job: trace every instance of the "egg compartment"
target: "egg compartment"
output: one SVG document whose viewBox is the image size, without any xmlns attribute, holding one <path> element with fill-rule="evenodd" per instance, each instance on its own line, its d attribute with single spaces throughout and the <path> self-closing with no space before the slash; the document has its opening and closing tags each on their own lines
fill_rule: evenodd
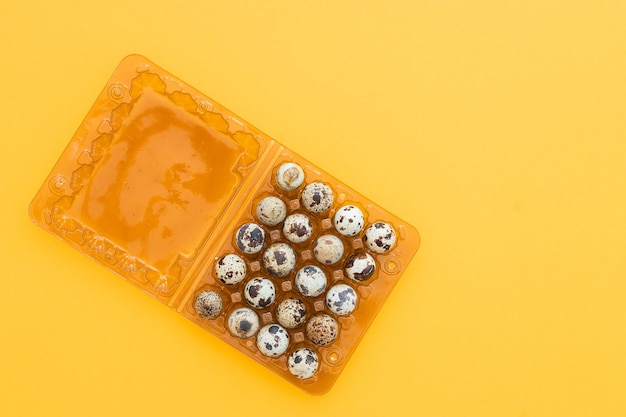
<svg viewBox="0 0 626 417">
<path fill-rule="evenodd" d="M 263 324 L 278 323 L 276 311 L 280 302 L 287 298 L 297 298 L 306 305 L 307 317 L 303 324 L 293 329 L 286 329 L 290 339 L 289 348 L 279 358 L 268 358 L 256 349 L 256 343 L 248 339 L 242 340 L 230 335 L 226 326 L 222 329 L 228 336 L 227 341 L 251 357 L 307 392 L 318 395 L 329 390 L 346 364 L 364 333 L 419 245 L 419 237 L 414 228 L 375 205 L 370 201 L 301 157 L 285 148 L 274 163 L 274 167 L 251 197 L 249 205 L 241 210 L 240 217 L 233 222 L 230 232 L 216 251 L 213 264 L 207 265 L 204 276 L 196 285 L 202 286 L 204 282 L 215 282 L 214 268 L 217 261 L 226 254 L 233 253 L 243 258 L 248 265 L 254 265 L 255 273 L 249 273 L 240 285 L 241 289 L 252 277 L 263 276 L 275 281 L 276 299 L 271 306 L 258 312 Z M 313 224 L 313 233 L 307 241 L 302 243 L 293 243 L 287 240 L 282 230 L 283 223 L 272 226 L 263 225 L 256 215 L 256 206 L 264 198 L 271 196 L 279 197 L 287 207 L 286 217 L 295 213 L 307 214 Z M 281 278 L 274 277 L 265 270 L 262 259 L 265 249 L 277 242 L 283 242 L 291 246 L 297 253 L 296 264 L 290 274 Z M 329 211 L 322 213 L 311 213 L 303 208 L 300 200 L 304 186 L 317 181 L 328 184 L 333 190 L 335 200 Z M 378 254 L 370 251 L 363 240 L 367 226 L 381 220 L 394 226 L 397 234 L 397 243 L 386 254 Z M 306 326 L 310 319 L 317 314 L 327 314 L 335 319 L 339 327 L 338 335 L 334 342 L 326 346 L 317 346 L 307 337 Z M 325 272 L 327 279 L 326 289 L 318 297 L 305 297 L 296 287 L 294 280 L 298 270 L 306 265 L 316 265 Z M 289 355 L 298 347 L 306 347 L 316 352 L 319 360 L 319 369 L 311 378 L 298 379 L 289 372 L 286 366 Z M 328 290 L 336 284 L 345 284 L 354 290 L 358 297 L 355 311 L 346 315 L 337 315 L 328 308 L 325 301 Z M 342 236 L 334 227 L 333 216 L 338 209 L 349 204 L 360 208 L 365 218 L 362 230 L 354 236 Z M 239 250 L 234 237 L 239 227 L 247 223 L 256 223 L 265 230 L 266 240 L 262 250 L 255 254 L 245 254 Z M 349 256 L 357 252 L 369 252 L 376 264 L 374 275 L 365 281 L 359 282 L 348 278 L 344 272 L 344 263 Z M 344 254 L 336 264 L 328 265 L 318 262 L 313 254 L 313 247 L 317 238 L 329 233 L 340 239 L 344 247 Z M 304 183 L 295 190 L 283 191 L 276 183 L 275 177 L 278 167 L 284 162 L 295 162 L 303 168 L 306 177 Z M 187 302 L 186 314 L 205 328 L 209 326 L 210 320 L 199 318 L 193 309 L 191 297 Z M 243 299 L 238 305 L 248 306 Z"/>
<path fill-rule="evenodd" d="M 414 228 L 376 205 L 305 159 L 287 149 L 214 101 L 141 56 L 131 55 L 122 61 L 92 107 L 32 202 L 30 208 L 31 219 L 37 224 L 308 393 L 321 394 L 330 389 L 379 309 L 419 246 L 419 235 Z M 307 321 L 315 314 L 330 314 L 340 326 L 338 338 L 328 346 L 314 346 L 306 336 L 306 323 L 287 331 L 291 342 L 287 352 L 276 358 L 265 357 L 257 348 L 254 337 L 240 340 L 228 331 L 228 315 L 242 306 L 256 311 L 260 326 L 276 322 L 276 309 L 280 301 L 290 295 L 302 300 L 308 311 Z M 287 242 L 296 252 L 296 265 L 286 277 L 272 277 L 264 271 L 262 252 L 244 255 L 237 247 L 233 234 L 243 223 L 259 223 L 255 213 L 256 204 L 262 196 L 275 196 L 285 203 L 287 213 L 306 213 L 313 223 L 312 237 L 305 242 L 294 244 L 285 240 L 281 222 L 275 226 L 261 225 L 267 236 L 264 248 L 275 242 Z M 397 233 L 397 243 L 387 254 L 372 254 L 378 267 L 375 276 L 363 283 L 354 282 L 345 276 L 342 265 L 351 252 L 368 250 L 363 241 L 363 230 L 354 237 L 344 237 L 334 230 L 332 215 L 347 201 L 361 207 L 366 219 L 365 226 L 379 220 L 392 224 Z M 345 281 L 360 296 L 356 308 L 349 316 L 335 316 L 325 305 L 326 292 L 333 284 Z M 261 274 L 274 282 L 277 300 L 265 309 L 255 310 L 247 305 L 243 291 L 248 280 Z M 326 291 L 313 298 L 303 297 L 294 286 L 295 273 L 305 264 L 318 265 L 327 275 Z M 335 199 L 327 213 L 310 213 L 302 207 L 301 195 L 305 186 L 317 180 L 332 187 Z M 246 278 L 234 286 L 219 282 L 214 275 L 215 261 L 229 253 L 238 254 L 246 262 Z M 310 348 L 319 356 L 319 370 L 309 378 L 299 380 L 288 371 L 288 357 L 297 347 Z M 334 234 L 344 243 L 344 254 L 335 265 L 323 265 L 316 261 L 312 248 L 316 238 L 326 233 Z M 276 173 L 283 162 L 294 162 L 302 168 L 305 175 L 304 183 L 286 192 L 276 183 Z M 216 291 L 222 300 L 222 311 L 213 319 L 199 317 L 194 307 L 195 298 L 204 290 Z"/>
</svg>

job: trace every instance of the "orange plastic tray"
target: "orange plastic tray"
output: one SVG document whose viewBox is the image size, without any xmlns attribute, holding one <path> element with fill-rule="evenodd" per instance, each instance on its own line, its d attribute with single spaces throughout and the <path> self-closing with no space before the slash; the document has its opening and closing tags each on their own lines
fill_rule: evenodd
<svg viewBox="0 0 626 417">
<path fill-rule="evenodd" d="M 419 235 L 413 227 L 266 135 L 214 101 L 141 56 L 131 55 L 121 62 L 32 202 L 29 211 L 34 222 L 242 352 L 309 393 L 321 394 L 329 390 L 419 246 Z M 307 307 L 307 319 L 322 312 L 334 317 L 339 325 L 339 336 L 329 346 L 315 346 L 307 336 L 305 324 L 289 330 L 289 349 L 276 358 L 265 357 L 257 348 L 254 338 L 241 339 L 228 332 L 228 315 L 238 307 L 248 307 L 242 290 L 248 280 L 258 276 L 270 278 L 276 289 L 276 302 L 257 312 L 261 326 L 276 322 L 275 311 L 279 301 L 290 296 L 302 299 Z M 266 236 L 265 247 L 276 241 L 288 243 L 296 250 L 297 260 L 295 271 L 281 278 L 270 276 L 263 266 L 262 251 L 253 255 L 244 254 L 237 248 L 234 237 L 239 226 L 249 222 L 259 223 L 255 213 L 259 199 L 270 194 L 284 200 L 288 213 L 306 213 L 312 221 L 314 235 L 304 243 L 294 244 L 286 240 L 280 224 L 274 227 L 263 226 Z M 357 308 L 349 316 L 337 316 L 327 309 L 324 294 L 313 298 L 301 296 L 294 284 L 294 273 L 305 264 L 319 266 L 328 278 L 327 289 L 338 282 L 350 285 L 358 296 Z M 333 225 L 333 214 L 346 203 L 360 207 L 365 216 L 365 228 L 376 221 L 393 225 L 398 241 L 389 251 L 379 254 L 369 251 L 363 239 L 364 231 L 350 238 L 338 234 Z M 302 187 L 316 181 L 328 184 L 333 190 L 334 204 L 323 214 L 308 213 L 301 205 Z M 215 261 L 231 252 L 245 259 L 248 273 L 244 281 L 236 285 L 225 285 L 215 278 Z M 319 367 L 312 377 L 299 380 L 288 371 L 287 359 L 292 350 L 308 346 L 318 355 Z M 320 264 L 312 254 L 313 243 L 321 234 L 333 234 L 340 238 L 345 248 L 341 261 L 331 266 Z M 346 258 L 355 251 L 369 252 L 376 261 L 376 271 L 371 279 L 360 283 L 347 278 L 343 266 Z M 284 162 L 295 162 L 303 168 L 306 181 L 297 190 L 286 192 L 276 185 L 276 168 Z M 200 292 L 208 289 L 217 292 L 224 303 L 219 315 L 213 319 L 201 318 L 194 309 L 194 300 Z"/>
</svg>

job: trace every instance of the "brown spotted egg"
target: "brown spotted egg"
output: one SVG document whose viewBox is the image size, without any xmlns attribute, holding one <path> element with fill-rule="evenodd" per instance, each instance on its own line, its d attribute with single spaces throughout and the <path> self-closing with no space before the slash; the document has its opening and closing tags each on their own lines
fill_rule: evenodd
<svg viewBox="0 0 626 417">
<path fill-rule="evenodd" d="M 253 223 L 246 223 L 239 228 L 235 237 L 237 247 L 243 252 L 247 254 L 254 254 L 261 251 L 265 243 L 265 233 L 263 229 L 260 225 Z"/>
<path fill-rule="evenodd" d="M 289 336 L 286 330 L 278 324 L 268 324 L 260 329 L 257 335 L 257 347 L 262 354 L 269 357 L 276 357 L 282 355 L 287 349 L 289 345 Z"/>
<path fill-rule="evenodd" d="M 295 190 L 303 184 L 305 177 L 304 171 L 302 169 L 298 164 L 290 162 L 287 163 L 283 163 L 278 169 L 276 175 L 276 181 L 278 185 L 282 190 L 287 191 L 291 191 Z"/>
<path fill-rule="evenodd" d="M 306 334 L 313 344 L 320 346 L 325 346 L 334 342 L 338 334 L 338 323 L 332 316 L 322 313 L 311 318 L 308 322 L 306 328 Z"/>
<path fill-rule="evenodd" d="M 296 213 L 298 214 L 293 214 L 287 217 L 283 225 L 283 233 L 286 239 L 287 239 L 293 243 L 303 243 L 311 237 L 313 231 L 313 227 L 310 218 L 304 214 Z"/>
<path fill-rule="evenodd" d="M 271 305 L 275 300 L 276 292 L 274 284 L 269 279 L 259 277 L 251 280 L 247 283 L 244 289 L 244 296 L 249 305 L 257 309 L 264 309 Z"/>
<path fill-rule="evenodd" d="M 334 216 L 334 225 L 336 230 L 342 235 L 348 237 L 355 236 L 362 230 L 365 221 L 362 211 L 357 207 L 353 205 L 346 205 L 337 210 Z"/>
<path fill-rule="evenodd" d="M 319 237 L 316 241 L 313 248 L 313 253 L 316 259 L 321 263 L 327 265 L 331 265 L 337 262 L 342 258 L 344 251 L 344 247 L 342 242 L 338 237 L 328 234 Z"/>
<path fill-rule="evenodd" d="M 295 267 L 296 261 L 296 253 L 288 244 L 280 242 L 273 244 L 267 248 L 263 255 L 263 264 L 268 273 L 277 277 L 284 277 L 290 274 Z"/>
<path fill-rule="evenodd" d="M 308 297 L 316 297 L 322 294 L 326 288 L 327 280 L 325 273 L 319 267 L 312 265 L 306 265 L 297 272 L 294 282 L 296 287 L 303 296 Z"/>
<path fill-rule="evenodd" d="M 308 211 L 312 213 L 322 213 L 330 209 L 334 200 L 333 190 L 327 184 L 320 182 L 314 182 L 309 184 L 303 189 L 301 197 L 303 207 Z"/>
<path fill-rule="evenodd" d="M 326 304 L 329 310 L 338 315 L 342 316 L 351 314 L 355 310 L 358 298 L 356 293 L 353 288 L 346 284 L 337 284 L 329 289 L 326 295 Z"/>
<path fill-rule="evenodd" d="M 360 282 L 365 281 L 371 277 L 372 277 L 376 269 L 376 264 L 373 258 L 369 253 L 363 252 L 357 252 L 350 255 L 345 261 L 344 268 L 346 275 L 352 280 Z"/>
<path fill-rule="evenodd" d="M 280 302 L 276 310 L 276 319 L 284 328 L 292 329 L 301 325 L 305 320 L 307 311 L 306 306 L 303 301 L 295 298 L 289 298 Z"/>
<path fill-rule="evenodd" d="M 220 313 L 222 309 L 223 304 L 222 299 L 218 293 L 214 291 L 210 290 L 203 291 L 196 297 L 194 307 L 199 316 L 204 318 L 213 319 L 217 317 Z"/>
<path fill-rule="evenodd" d="M 228 327 L 231 334 L 237 337 L 245 339 L 255 335 L 259 328 L 259 322 L 258 315 L 252 310 L 248 308 L 239 308 L 231 313 L 228 320 Z"/>
<path fill-rule="evenodd" d="M 376 222 L 367 228 L 363 239 L 371 251 L 377 253 L 382 253 L 386 252 L 392 248 L 396 241 L 396 235 L 394 229 L 389 224 L 382 222 Z"/>
<path fill-rule="evenodd" d="M 261 200 L 258 204 L 256 210 L 256 215 L 260 222 L 268 226 L 275 226 L 281 223 L 285 219 L 287 211 L 286 205 L 279 197 L 270 196 Z"/>
<path fill-rule="evenodd" d="M 296 377 L 302 379 L 306 379 L 312 377 L 317 372 L 319 365 L 319 360 L 317 354 L 309 348 L 300 348 L 293 351 L 289 357 L 287 363 L 289 372 Z"/>
<path fill-rule="evenodd" d="M 227 254 L 218 260 L 215 265 L 215 274 L 219 281 L 228 285 L 235 285 L 242 281 L 246 275 L 247 269 L 245 261 L 240 257 L 234 254 Z"/>
</svg>

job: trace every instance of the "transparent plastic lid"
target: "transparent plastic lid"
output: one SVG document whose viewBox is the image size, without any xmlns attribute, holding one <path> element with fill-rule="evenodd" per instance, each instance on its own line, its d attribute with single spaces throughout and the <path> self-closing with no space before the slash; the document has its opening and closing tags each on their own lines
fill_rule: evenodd
<svg viewBox="0 0 626 417">
<path fill-rule="evenodd" d="M 266 142 L 257 132 L 251 132 L 234 115 L 141 57 L 134 55 L 126 58 L 118 67 L 54 168 L 53 172 L 32 203 L 31 216 L 36 223 L 80 247 L 89 255 L 132 280 L 142 282 L 149 281 L 159 297 L 166 297 L 181 279 L 181 275 L 195 257 L 217 222 L 257 160 Z"/>
</svg>

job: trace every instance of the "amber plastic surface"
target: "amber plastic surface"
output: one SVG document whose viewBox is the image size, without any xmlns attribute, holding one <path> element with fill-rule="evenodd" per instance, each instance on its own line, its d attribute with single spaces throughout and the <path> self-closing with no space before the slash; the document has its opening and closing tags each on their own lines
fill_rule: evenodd
<svg viewBox="0 0 626 417">
<path fill-rule="evenodd" d="M 264 134 L 212 100 L 141 56 L 131 55 L 121 62 L 31 204 L 31 217 L 34 222 L 169 306 L 176 311 L 307 392 L 320 395 L 329 390 L 419 246 L 419 235 L 414 228 Z M 333 316 L 341 326 L 335 343 L 322 347 L 313 345 L 307 337 L 304 324 L 288 331 L 290 342 L 288 350 L 276 358 L 265 357 L 256 347 L 255 338 L 241 339 L 229 333 L 227 323 L 228 316 L 235 308 L 248 307 L 242 293 L 247 280 L 258 276 L 270 278 L 276 287 L 276 302 L 257 312 L 262 325 L 276 322 L 275 311 L 279 301 L 293 296 L 302 299 L 307 307 L 307 319 L 320 311 Z M 289 213 L 306 213 L 313 222 L 313 236 L 304 243 L 290 243 L 282 234 L 282 223 L 274 227 L 263 226 L 266 234 L 265 248 L 276 241 L 288 243 L 296 250 L 297 262 L 294 272 L 283 278 L 272 277 L 263 269 L 262 252 L 252 255 L 243 254 L 235 244 L 235 232 L 244 223 L 259 222 L 255 214 L 259 199 L 270 195 L 282 198 Z M 381 221 L 392 225 L 397 235 L 397 243 L 384 255 L 370 252 L 378 267 L 370 280 L 359 282 L 346 278 L 343 267 L 345 259 L 356 251 L 369 251 L 363 240 L 364 230 L 349 239 L 337 233 L 332 220 L 336 210 L 347 203 L 359 207 L 365 215 L 365 226 Z M 294 288 L 294 273 L 306 263 L 322 267 L 328 278 L 328 288 L 339 281 L 354 288 L 359 298 L 356 310 L 347 316 L 336 316 L 324 305 L 325 293 L 315 298 L 303 297 Z M 304 186 L 317 180 L 330 185 L 335 197 L 331 209 L 321 214 L 311 214 L 301 207 L 300 195 Z M 224 285 L 215 278 L 215 261 L 231 252 L 245 259 L 248 271 L 245 279 L 237 285 Z M 297 379 L 287 369 L 287 356 L 298 347 L 309 347 L 319 355 L 319 369 L 311 378 Z M 315 239 L 322 234 L 334 234 L 342 240 L 345 250 L 341 261 L 331 266 L 319 264 L 311 253 Z M 305 183 L 294 191 L 284 192 L 275 182 L 276 169 L 284 162 L 296 162 L 305 172 Z M 225 305 L 216 319 L 201 318 L 194 309 L 194 300 L 200 292 L 209 289 L 219 293 Z"/>
</svg>

